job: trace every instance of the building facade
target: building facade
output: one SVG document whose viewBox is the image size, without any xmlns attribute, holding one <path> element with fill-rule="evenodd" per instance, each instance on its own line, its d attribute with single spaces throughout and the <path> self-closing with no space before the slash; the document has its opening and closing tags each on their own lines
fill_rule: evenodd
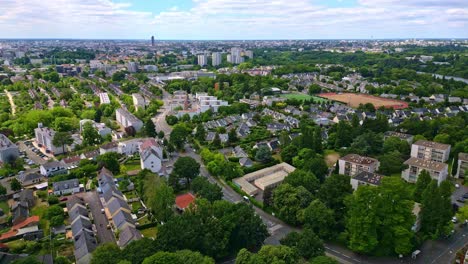
<svg viewBox="0 0 468 264">
<path fill-rule="evenodd" d="M 439 162 L 446 162 L 449 158 L 451 146 L 450 145 L 434 142 L 424 140 L 420 140 L 412 144 L 411 151 L 411 157 L 422 159 Z"/>
<path fill-rule="evenodd" d="M 12 161 L 18 158 L 19 154 L 19 150 L 18 146 L 13 143 L 8 137 L 3 134 L 0 134 L 0 162 L 5 163 L 7 163 Z"/>
<path fill-rule="evenodd" d="M 143 126 L 143 122 L 127 110 L 123 108 L 118 108 L 116 111 L 116 121 L 121 125 L 126 128 L 131 126 L 134 127 L 137 132 L 141 130 Z"/>
<path fill-rule="evenodd" d="M 339 159 L 338 164 L 339 162 L 339 174 L 347 175 L 352 177 L 363 171 L 366 172 L 373 173 L 377 171 L 379 167 L 380 163 L 379 161 L 373 158 L 361 156 L 356 154 L 349 154 Z"/>
<path fill-rule="evenodd" d="M 222 62 L 222 57 L 221 53 L 217 52 L 213 52 L 212 55 L 212 66 L 216 67 L 217 66 L 221 64 Z"/>
<path fill-rule="evenodd" d="M 416 182 L 420 174 L 423 170 L 427 171 L 430 175 L 432 179 L 436 180 L 439 184 L 447 178 L 448 174 L 448 165 L 444 163 L 440 162 L 423 159 L 412 157 L 407 160 L 404 164 L 408 165 L 408 168 L 402 172 L 402 178 L 408 182 L 412 183 Z"/>
<path fill-rule="evenodd" d="M 459 153 L 458 157 L 457 170 L 456 178 L 465 178 L 466 173 L 468 173 L 468 153 Z"/>
<path fill-rule="evenodd" d="M 65 152 L 68 146 L 67 145 L 61 146 L 56 146 L 53 144 L 53 140 L 56 132 L 53 129 L 45 127 L 42 127 L 42 125 L 39 125 L 39 127 L 35 129 L 35 139 L 38 146 L 44 149 L 47 153 L 51 153 L 55 155 L 61 154 Z"/>
</svg>

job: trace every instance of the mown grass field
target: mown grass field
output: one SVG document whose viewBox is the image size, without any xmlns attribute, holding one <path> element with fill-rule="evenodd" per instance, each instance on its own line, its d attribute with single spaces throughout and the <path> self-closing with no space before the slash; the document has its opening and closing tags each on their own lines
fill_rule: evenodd
<svg viewBox="0 0 468 264">
<path fill-rule="evenodd" d="M 314 96 L 306 95 L 308 94 L 296 93 L 291 93 L 289 94 L 283 94 L 280 96 L 289 99 L 304 100 L 308 100 L 312 99 L 317 102 L 325 102 L 329 100 L 322 98 Z"/>
</svg>

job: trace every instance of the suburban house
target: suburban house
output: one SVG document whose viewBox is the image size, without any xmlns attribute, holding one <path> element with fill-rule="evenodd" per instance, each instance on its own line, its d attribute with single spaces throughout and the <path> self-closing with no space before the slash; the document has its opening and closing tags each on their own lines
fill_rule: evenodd
<svg viewBox="0 0 468 264">
<path fill-rule="evenodd" d="M 98 179 L 99 189 L 102 194 L 101 200 L 103 204 L 105 214 L 113 228 L 114 231 L 118 232 L 117 244 L 122 248 L 129 244 L 131 241 L 140 239 L 143 237 L 136 228 L 135 222 L 136 216 L 132 215 L 130 207 L 126 201 L 122 192 L 117 188 L 113 174 L 108 169 L 104 168 L 98 173 Z"/>
<path fill-rule="evenodd" d="M 402 178 L 408 182 L 415 183 L 417 180 L 420 173 L 425 170 L 429 173 L 432 179 L 436 180 L 439 184 L 447 178 L 448 174 L 448 165 L 444 163 L 440 162 L 423 159 L 412 157 L 407 160 L 404 164 L 408 165 L 408 168 L 402 172 Z"/>
<path fill-rule="evenodd" d="M 80 192 L 84 190 L 84 188 L 83 184 L 80 184 L 78 179 L 71 179 L 69 180 L 61 181 L 53 183 L 53 194 L 57 196 L 67 195 L 68 194 L 72 194 Z"/>
<path fill-rule="evenodd" d="M 242 177 L 237 178 L 233 180 L 234 184 L 235 184 L 250 196 L 253 196 L 257 194 L 261 191 L 263 191 L 267 188 L 273 188 L 277 186 L 283 182 L 284 178 L 294 171 L 296 168 L 285 162 L 279 164 L 260 170 L 247 174 Z"/>
<path fill-rule="evenodd" d="M 68 199 L 67 204 L 67 209 L 69 216 L 71 225 L 71 229 L 74 245 L 74 253 L 77 264 L 89 264 L 92 256 L 92 252 L 96 249 L 98 244 L 95 235 L 93 231 L 93 225 L 89 217 L 88 210 L 83 200 L 77 196 L 73 196 Z"/>
<path fill-rule="evenodd" d="M 138 111 L 139 108 L 145 109 L 146 105 L 147 105 L 147 101 L 145 99 L 141 94 L 137 93 L 133 93 L 132 95 L 134 107 L 135 107 L 135 111 Z"/>
<path fill-rule="evenodd" d="M 116 142 L 110 142 L 105 144 L 104 144 L 100 146 L 99 151 L 101 155 L 106 154 L 104 153 L 114 152 L 118 152 L 118 143 Z"/>
<path fill-rule="evenodd" d="M 3 163 L 7 163 L 13 161 L 18 158 L 19 154 L 19 151 L 18 146 L 13 143 L 8 137 L 3 134 L 0 133 L 0 162 Z"/>
<path fill-rule="evenodd" d="M 447 144 L 438 143 L 424 140 L 420 140 L 412 144 L 411 151 L 411 157 L 428 160 L 439 162 L 446 162 L 449 157 L 451 146 Z"/>
<path fill-rule="evenodd" d="M 358 187 L 362 185 L 379 186 L 381 183 L 381 181 L 384 176 L 378 174 L 365 171 L 362 171 L 352 177 L 350 182 L 352 187 L 354 191 L 357 190 Z"/>
<path fill-rule="evenodd" d="M 40 167 L 40 171 L 42 175 L 49 177 L 60 174 L 65 174 L 68 172 L 66 168 L 66 165 L 61 161 L 52 161 L 41 165 Z"/>
<path fill-rule="evenodd" d="M 62 161 L 65 165 L 66 169 L 70 170 L 78 167 L 79 164 L 81 160 L 81 157 L 77 155 L 73 156 L 62 159 Z"/>
<path fill-rule="evenodd" d="M 61 146 L 56 146 L 52 143 L 56 132 L 53 129 L 45 127 L 42 127 L 42 124 L 39 124 L 38 128 L 35 129 L 35 140 L 39 147 L 44 149 L 47 153 L 51 153 L 55 155 L 61 154 L 65 152 L 68 146 L 67 145 Z"/>
<path fill-rule="evenodd" d="M 23 172 L 24 173 L 20 173 L 17 177 L 17 179 L 21 184 L 24 187 L 32 185 L 35 185 L 41 182 L 45 179 L 44 175 L 42 175 L 38 173 L 29 173 L 27 174 Z"/>
<path fill-rule="evenodd" d="M 379 161 L 373 158 L 361 156 L 356 154 L 349 154 L 339 159 L 338 164 L 339 162 L 339 174 L 347 175 L 352 177 L 363 171 L 372 173 L 378 170 L 380 163 Z"/>
<path fill-rule="evenodd" d="M 143 122 L 131 113 L 126 109 L 122 108 L 118 108 L 116 111 L 116 120 L 119 124 L 125 128 L 132 126 L 135 130 L 135 131 L 139 132 L 141 130 L 143 126 Z"/>
<path fill-rule="evenodd" d="M 156 141 L 155 139 L 149 139 L 145 141 L 140 145 L 140 154 L 141 168 L 143 169 L 147 169 L 153 172 L 154 173 L 160 173 L 162 168 L 163 153 L 162 149 Z"/>
<path fill-rule="evenodd" d="M 457 174 L 454 176 L 457 178 L 463 178 L 465 177 L 465 173 L 467 173 L 468 169 L 468 153 L 459 153 L 458 158 Z"/>
<path fill-rule="evenodd" d="M 16 202 L 12 205 L 11 209 L 12 221 L 13 225 L 16 225 L 26 220 L 29 216 L 29 207 L 27 203 L 25 202 Z"/>
<path fill-rule="evenodd" d="M 142 139 L 129 139 L 131 140 L 123 141 L 118 143 L 117 151 L 120 155 L 121 154 L 128 156 L 133 155 L 139 152 L 139 147 L 141 144 Z"/>
</svg>

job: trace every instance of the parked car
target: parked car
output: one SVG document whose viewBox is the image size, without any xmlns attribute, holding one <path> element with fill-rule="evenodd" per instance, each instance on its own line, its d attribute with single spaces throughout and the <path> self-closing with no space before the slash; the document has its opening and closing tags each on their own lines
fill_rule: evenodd
<svg viewBox="0 0 468 264">
<path fill-rule="evenodd" d="M 453 223 L 457 223 L 458 221 L 457 217 L 455 216 L 451 218 L 453 219 L 451 220 Z"/>
<path fill-rule="evenodd" d="M 465 203 L 465 201 L 466 199 L 462 197 L 456 200 L 461 203 Z"/>
</svg>

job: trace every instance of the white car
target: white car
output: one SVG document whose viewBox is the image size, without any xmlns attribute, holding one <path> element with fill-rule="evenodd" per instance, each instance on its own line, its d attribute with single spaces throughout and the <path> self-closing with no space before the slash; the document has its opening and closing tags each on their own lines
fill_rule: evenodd
<svg viewBox="0 0 468 264">
<path fill-rule="evenodd" d="M 458 221 L 457 217 L 455 216 L 451 218 L 453 219 L 451 220 L 453 223 L 457 223 Z"/>
</svg>

